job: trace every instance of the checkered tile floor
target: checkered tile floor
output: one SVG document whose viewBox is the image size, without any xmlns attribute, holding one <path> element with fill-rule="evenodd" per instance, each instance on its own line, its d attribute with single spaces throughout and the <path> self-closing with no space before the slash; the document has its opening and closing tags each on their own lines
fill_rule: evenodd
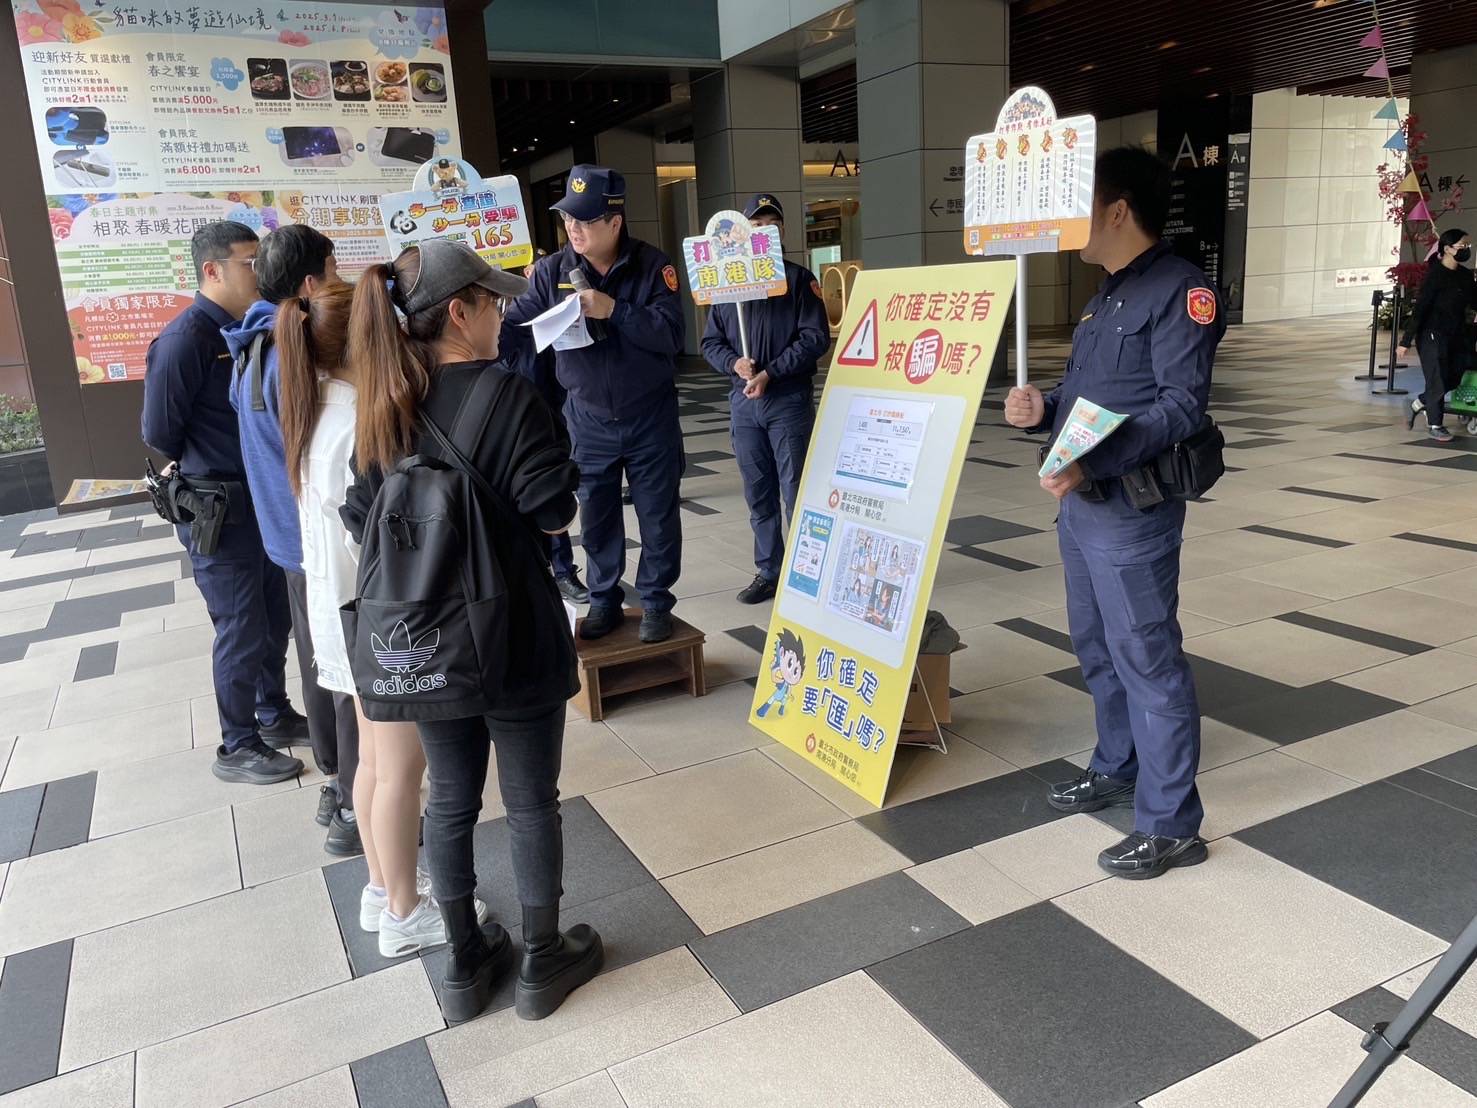
<svg viewBox="0 0 1477 1108">
<path fill-rule="evenodd" d="M 646 693 L 618 704 L 603 724 L 571 721 L 566 744 L 567 918 L 596 924 L 611 952 L 607 971 L 544 1024 L 520 1024 L 502 996 L 489 1016 L 448 1031 L 432 991 L 441 954 L 386 962 L 356 929 L 353 909 L 365 867 L 323 854 L 313 776 L 266 789 L 220 784 L 208 772 L 217 736 L 207 656 L 212 632 L 176 541 L 160 522 L 135 510 L 0 521 L 0 1093 L 0 1105 L 586 1106 L 708 1105 L 1322 1106 L 1359 1060 L 1360 1028 L 1392 1014 L 1477 908 L 1477 441 L 1438 447 L 1405 430 L 1398 402 L 1353 381 L 1367 338 L 1357 319 L 1236 328 L 1220 355 L 1214 401 L 1237 467 L 1189 517 L 1181 613 L 1206 715 L 1202 779 L 1210 862 L 1147 884 L 1105 880 L 1093 858 L 1123 830 L 1122 816 L 1060 818 L 1044 805 L 1045 782 L 1073 774 L 1093 743 L 1091 711 L 1067 641 L 1052 509 L 1035 485 L 1030 444 L 1000 423 L 998 389 L 979 419 L 933 599 L 969 646 L 954 658 L 950 753 L 904 750 L 881 812 L 818 775 L 744 723 L 768 612 L 739 607 L 732 595 L 750 579 L 748 518 L 727 436 L 724 386 L 695 367 L 683 377 L 686 557 L 678 613 L 708 633 L 709 697 Z M 1367 1103 L 1395 1106 L 1477 1105 L 1477 974 L 1452 995 Z M 483 892 L 501 919 L 514 916 L 503 812 L 490 797 L 478 835 Z M 1043 338 L 1032 352 L 1043 380 L 1061 364 L 1065 343 Z"/>
</svg>

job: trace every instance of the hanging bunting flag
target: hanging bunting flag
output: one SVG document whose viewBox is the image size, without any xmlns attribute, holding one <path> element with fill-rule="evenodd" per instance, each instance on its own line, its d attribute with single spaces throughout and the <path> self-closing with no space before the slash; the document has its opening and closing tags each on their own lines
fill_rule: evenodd
<svg viewBox="0 0 1477 1108">
<path fill-rule="evenodd" d="M 1430 223 L 1435 223 L 1428 207 L 1426 201 L 1423 197 L 1410 211 L 1407 215 L 1407 221 L 1422 221 Z"/>
<path fill-rule="evenodd" d="M 1389 78 L 1390 74 L 1389 66 L 1386 56 L 1382 53 L 1380 57 L 1362 76 L 1373 78 Z"/>
<path fill-rule="evenodd" d="M 1382 31 L 1381 26 L 1377 25 L 1360 41 L 1359 45 L 1364 48 L 1375 49 L 1382 49 L 1383 45 Z"/>
<path fill-rule="evenodd" d="M 1402 131 L 1396 131 L 1384 145 L 1384 148 L 1389 150 L 1403 152 L 1407 150 L 1407 144 L 1405 136 Z"/>
<path fill-rule="evenodd" d="M 1397 190 L 1400 193 L 1421 193 L 1422 190 L 1415 173 L 1413 171 L 1408 173 Z"/>
<path fill-rule="evenodd" d="M 1396 99 L 1390 99 L 1378 110 L 1372 118 L 1375 119 L 1395 121 L 1399 120 L 1399 111 Z"/>
</svg>

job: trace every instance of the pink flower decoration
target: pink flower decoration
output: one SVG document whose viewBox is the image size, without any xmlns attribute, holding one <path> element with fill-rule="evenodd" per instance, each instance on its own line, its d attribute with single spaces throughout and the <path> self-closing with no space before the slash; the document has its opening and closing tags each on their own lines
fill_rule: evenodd
<svg viewBox="0 0 1477 1108">
<path fill-rule="evenodd" d="M 54 240 L 60 241 L 69 238 L 73 223 L 73 218 L 70 212 L 63 209 L 49 209 L 48 212 Z"/>
<path fill-rule="evenodd" d="M 279 33 L 279 42 L 288 45 L 302 47 L 310 45 L 311 39 L 305 33 L 298 31 L 289 31 L 285 30 Z"/>
<path fill-rule="evenodd" d="M 58 22 L 38 13 L 32 12 L 19 12 L 16 16 L 18 37 L 21 45 L 66 41 L 61 26 Z"/>
</svg>

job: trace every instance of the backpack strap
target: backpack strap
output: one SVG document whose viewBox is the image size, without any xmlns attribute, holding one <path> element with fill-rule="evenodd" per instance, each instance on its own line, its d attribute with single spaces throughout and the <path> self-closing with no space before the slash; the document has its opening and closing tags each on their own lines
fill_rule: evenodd
<svg viewBox="0 0 1477 1108">
<path fill-rule="evenodd" d="M 235 370 L 238 379 L 244 373 L 249 375 L 250 401 L 252 411 L 266 411 L 263 386 L 263 350 L 268 337 L 268 331 L 259 331 L 254 336 L 247 350 L 237 356 Z"/>
</svg>

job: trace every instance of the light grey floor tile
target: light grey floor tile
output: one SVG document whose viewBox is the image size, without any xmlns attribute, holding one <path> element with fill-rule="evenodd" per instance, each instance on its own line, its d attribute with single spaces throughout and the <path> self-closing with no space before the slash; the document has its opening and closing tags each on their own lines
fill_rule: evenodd
<svg viewBox="0 0 1477 1108">
<path fill-rule="evenodd" d="M 1199 774 L 1197 784 L 1206 814 L 1201 833 L 1207 840 L 1213 840 L 1358 787 L 1356 781 L 1289 756 L 1280 750 L 1272 750 Z"/>
<path fill-rule="evenodd" d="M 0 719 L 6 721 L 1 726 L 5 740 L 13 739 L 18 734 L 45 729 L 49 724 L 59 689 L 55 685 L 44 689 L 31 690 L 13 695 L 0 696 Z"/>
<path fill-rule="evenodd" d="M 98 778 L 91 833 L 93 839 L 147 825 L 298 789 L 296 779 L 265 786 L 228 783 L 217 779 L 211 771 L 217 753 L 211 748 L 192 748 L 186 745 L 177 752 L 100 771 Z M 178 711 L 187 743 L 188 719 L 184 703 L 171 706 Z"/>
<path fill-rule="evenodd" d="M 321 874 L 304 874 L 79 938 L 75 941 L 60 1064 L 63 1071 L 217 1024 L 348 979 L 350 971 Z"/>
<path fill-rule="evenodd" d="M 1337 679 L 1341 683 L 1408 704 L 1415 704 L 1470 687 L 1477 682 L 1477 659 L 1456 651 L 1436 649 L 1348 674 Z"/>
<path fill-rule="evenodd" d="M 186 1103 L 205 1108 L 230 1105 L 344 1065 L 356 1059 L 444 1027 L 433 990 L 418 958 L 406 963 L 144 1049 L 138 1053 L 136 1108 L 160 1108 Z"/>
<path fill-rule="evenodd" d="M 188 707 L 182 702 L 147 707 L 112 718 L 105 727 L 91 721 L 20 734 L 0 789 L 9 789 L 127 764 L 190 748 L 191 734 Z"/>
<path fill-rule="evenodd" d="M 766 745 L 772 740 L 747 722 L 754 692 L 745 682 L 724 685 L 699 699 L 684 695 L 623 709 L 618 707 L 605 717 L 610 730 L 656 772 L 666 772 Z"/>
<path fill-rule="evenodd" d="M 854 973 L 610 1069 L 612 1077 L 629 1108 L 702 1104 L 710 1108 L 747 1108 L 755 1104 L 795 1106 L 897 1104 L 983 1108 L 1007 1108 L 996 1095 L 864 974 Z"/>
<path fill-rule="evenodd" d="M 1433 956 L 1446 948 L 1443 941 L 1232 839 L 1214 844 L 1209 862 L 1145 883 L 1107 881 L 1056 899 L 1055 904 L 1188 992 L 1259 1037 L 1272 1035 Z"/>
<path fill-rule="evenodd" d="M 0 1097 L 0 1108 L 134 1108 L 134 1056 L 128 1054 L 53 1078 Z"/>
<path fill-rule="evenodd" d="M 1362 783 L 1369 783 L 1477 745 L 1477 732 L 1406 709 L 1281 747 L 1282 753 Z"/>
<path fill-rule="evenodd" d="M 241 888 L 229 811 L 206 813 L 14 862 L 8 875 L 4 898 L 0 900 L 0 955 L 112 927 L 197 902 Z"/>
<path fill-rule="evenodd" d="M 50 602 L 30 607 L 0 610 L 0 637 L 32 631 L 46 626 L 54 605 Z"/>
<path fill-rule="evenodd" d="M 318 793 L 317 787 L 305 787 L 239 803 L 233 806 L 236 838 L 239 847 L 242 878 L 247 887 L 292 874 L 315 870 L 336 859 L 324 852 L 325 831 L 315 821 Z"/>
<path fill-rule="evenodd" d="M 1448 1023 L 1477 1039 L 1477 975 L 1469 970 L 1457 983 L 1438 1008 L 1435 1014 Z M 1424 981 L 1436 964 L 1434 959 L 1386 983 L 1385 988 L 1406 1000 L 1410 999 L 1417 987 Z"/>
<path fill-rule="evenodd" d="M 100 678 L 79 684 L 63 685 L 52 722 L 54 727 L 83 722 L 112 719 L 118 714 L 165 703 L 181 701 L 210 693 L 214 690 L 209 653 L 200 657 Z M 50 666 L 58 666 L 57 660 L 45 659 Z"/>
<path fill-rule="evenodd" d="M 1466 637 L 1477 624 L 1477 605 L 1462 603 L 1459 598 L 1430 596 L 1403 586 L 1306 609 L 1307 614 L 1434 646 L 1443 646 Z"/>
<path fill-rule="evenodd" d="M 1004 759 L 1017 768 L 1026 768 L 1092 746 L 1095 740 L 1095 723 L 1091 696 L 1043 676 L 951 699 L 952 722 L 946 728 Z M 1076 662 L 1069 659 L 1064 668 L 1072 668 Z"/>
<path fill-rule="evenodd" d="M 214 639 L 214 628 L 207 623 L 199 625 L 129 639 L 120 643 L 116 668 L 119 674 L 154 667 L 169 661 L 181 661 L 211 656 Z"/>
<path fill-rule="evenodd" d="M 1180 588 L 1180 606 L 1183 611 L 1200 615 L 1223 623 L 1237 625 L 1254 622 L 1291 611 L 1306 609 L 1325 603 L 1322 598 L 1310 594 L 1222 575 L 1182 581 Z"/>
<path fill-rule="evenodd" d="M 341 1066 L 305 1080 L 242 1102 L 238 1108 L 360 1108 L 349 1066 Z"/>
<path fill-rule="evenodd" d="M 551 1091 L 539 1094 L 536 1100 L 537 1108 L 628 1108 L 607 1071 L 602 1071 Z"/>
<path fill-rule="evenodd" d="M 972 925 L 978 925 L 1037 903 L 1041 898 L 1014 881 L 988 862 L 978 849 L 972 848 L 927 862 L 904 871 L 906 875 L 917 882 Z"/>
<path fill-rule="evenodd" d="M 994 625 L 967 629 L 962 636 L 968 648 L 951 656 L 950 685 L 964 693 L 970 693 L 1016 682 L 1072 666 L 1076 662 L 1072 655 Z"/>
<path fill-rule="evenodd" d="M 559 787 L 561 799 L 568 800 L 652 776 L 653 770 L 602 722 L 591 723 L 571 712 L 566 721 Z M 505 815 L 499 789 L 496 762 L 494 757 L 489 763 L 488 780 L 484 792 L 481 821 Z"/>
<path fill-rule="evenodd" d="M 1269 1091 L 1275 1090 L 1276 1103 L 1287 1108 L 1320 1108 L 1329 1103 L 1367 1055 L 1360 1049 L 1361 1030 L 1330 1012 L 1325 1012 L 1249 1048 L 1142 1101 L 1143 1108 L 1267 1108 Z M 1361 1104 L 1366 1108 L 1471 1108 L 1476 1099 L 1408 1058 L 1400 1058 L 1384 1074 Z"/>
<path fill-rule="evenodd" d="M 63 681 L 70 681 L 81 648 L 72 647 L 53 655 L 42 657 L 27 657 L 16 661 L 0 663 L 0 690 L 8 698 L 15 698 L 25 693 L 43 697 L 54 692 Z M 76 686 L 63 685 L 63 692 Z"/>
<path fill-rule="evenodd" d="M 1096 863 L 1099 852 L 1119 841 L 1123 835 L 1101 821 L 1079 814 L 998 839 L 974 848 L 993 866 L 1012 880 L 1042 899 L 1049 899 L 1104 879 L 1108 876 Z"/>
<path fill-rule="evenodd" d="M 1284 683 L 1301 687 L 1402 658 L 1399 653 L 1274 619 L 1231 628 L 1196 638 L 1189 648 L 1191 653 Z"/>
</svg>

